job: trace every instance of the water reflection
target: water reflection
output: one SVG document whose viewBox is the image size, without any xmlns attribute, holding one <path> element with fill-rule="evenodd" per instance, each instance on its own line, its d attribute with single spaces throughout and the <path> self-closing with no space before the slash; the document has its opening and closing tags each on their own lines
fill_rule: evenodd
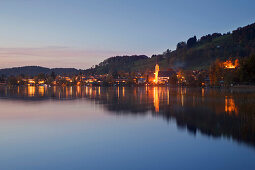
<svg viewBox="0 0 255 170">
<path fill-rule="evenodd" d="M 235 113 L 233 114 L 238 115 L 238 110 L 236 104 L 235 106 L 235 102 L 232 96 L 225 96 L 225 112 L 229 114 Z"/>
<path fill-rule="evenodd" d="M 35 86 L 28 86 L 28 96 L 31 97 L 35 95 Z M 40 89 L 39 90 L 40 92 Z"/>
<path fill-rule="evenodd" d="M 219 137 L 230 137 L 236 141 L 248 144 L 255 147 L 255 111 L 254 107 L 255 101 L 255 92 L 251 91 L 238 90 L 202 89 L 175 88 L 157 87 L 139 87 L 135 88 L 123 87 L 112 87 L 108 88 L 100 87 L 52 87 L 52 88 L 27 86 L 29 87 L 8 88 L 4 87 L 0 87 L 0 95 L 1 99 L 14 100 L 34 101 L 51 99 L 56 100 L 65 100 L 84 99 L 94 101 L 98 104 L 103 105 L 105 109 L 116 115 L 141 115 L 152 114 L 156 116 L 160 116 L 167 121 L 174 119 L 179 129 L 187 129 L 188 132 L 196 135 L 198 132 L 206 136 Z"/>
<path fill-rule="evenodd" d="M 154 102 L 155 112 L 159 112 L 159 94 L 158 87 L 154 87 L 154 94 L 153 99 L 154 97 Z"/>
<path fill-rule="evenodd" d="M 46 87 L 42 86 L 39 86 L 39 94 L 40 96 L 44 96 L 45 90 Z M 35 91 L 35 90 L 34 89 L 34 91 Z"/>
</svg>

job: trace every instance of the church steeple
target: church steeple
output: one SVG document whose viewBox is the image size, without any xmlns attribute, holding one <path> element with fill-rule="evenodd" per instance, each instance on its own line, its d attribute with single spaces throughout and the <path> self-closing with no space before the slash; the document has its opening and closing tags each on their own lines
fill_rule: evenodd
<svg viewBox="0 0 255 170">
<path fill-rule="evenodd" d="M 155 70 L 155 74 L 154 72 L 155 76 L 154 82 L 157 84 L 158 84 L 158 74 L 159 70 L 159 66 L 156 62 Z"/>
</svg>

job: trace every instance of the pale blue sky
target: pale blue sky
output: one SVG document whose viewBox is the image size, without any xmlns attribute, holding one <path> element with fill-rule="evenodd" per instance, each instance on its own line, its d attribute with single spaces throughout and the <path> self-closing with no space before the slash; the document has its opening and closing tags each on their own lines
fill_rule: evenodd
<svg viewBox="0 0 255 170">
<path fill-rule="evenodd" d="M 27 65 L 39 65 L 49 67 L 66 67 L 87 68 L 98 63 L 104 59 L 114 55 L 137 54 L 144 54 L 149 55 L 161 53 L 168 48 L 175 49 L 177 43 L 195 35 L 199 37 L 206 34 L 217 32 L 224 33 L 245 25 L 255 22 L 255 1 L 251 0 L 215 0 L 213 1 L 205 0 L 117 0 L 10 0 L 0 0 L 0 68 L 7 67 Z"/>
</svg>

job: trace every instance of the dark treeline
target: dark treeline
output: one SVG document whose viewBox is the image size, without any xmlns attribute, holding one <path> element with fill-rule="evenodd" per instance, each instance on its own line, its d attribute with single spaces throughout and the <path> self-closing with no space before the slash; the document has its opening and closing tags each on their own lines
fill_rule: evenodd
<svg viewBox="0 0 255 170">
<path fill-rule="evenodd" d="M 242 59 L 238 60 L 238 67 L 237 65 L 236 69 L 226 69 L 221 61 L 217 59 L 210 67 L 209 72 L 209 76 L 211 81 L 211 85 L 213 86 L 217 86 L 220 85 L 221 80 L 226 86 L 238 84 L 254 85 L 255 83 L 255 56 L 254 54 L 250 56 L 245 58 L 240 58 Z"/>
<path fill-rule="evenodd" d="M 107 59 L 95 66 L 89 69 L 85 70 L 85 72 L 87 75 L 96 74 L 103 74 L 116 72 L 120 71 L 129 72 L 133 71 L 133 67 L 134 68 L 136 63 L 145 61 L 144 62 L 149 59 L 149 57 L 145 55 L 133 55 L 131 56 L 119 56 L 111 57 Z"/>
<path fill-rule="evenodd" d="M 82 70 L 78 70 L 74 68 L 51 68 L 53 69 L 37 66 L 26 66 L 22 67 L 16 67 L 12 68 L 0 69 L 0 75 L 4 75 L 8 77 L 11 76 L 17 76 L 21 75 L 30 76 L 35 76 L 39 74 L 49 74 L 49 75 L 53 72 L 58 75 L 74 75 L 78 74 L 83 71 Z"/>
</svg>

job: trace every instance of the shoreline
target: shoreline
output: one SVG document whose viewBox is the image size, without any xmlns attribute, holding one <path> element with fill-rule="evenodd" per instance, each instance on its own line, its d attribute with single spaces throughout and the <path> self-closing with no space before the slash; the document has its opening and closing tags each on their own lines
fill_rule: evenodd
<svg viewBox="0 0 255 170">
<path fill-rule="evenodd" d="M 52 85 L 54 86 L 46 85 L 42 86 L 38 85 L 32 85 L 34 86 L 28 85 L 15 85 L 9 86 L 11 85 L 6 85 L 0 84 L 0 87 L 9 87 L 13 88 L 18 87 L 45 87 L 49 88 L 54 87 L 162 87 L 179 88 L 190 88 L 213 89 L 254 89 L 255 91 L 255 85 L 244 85 L 226 86 L 202 86 L 204 87 L 198 86 L 181 86 L 175 85 L 177 86 L 169 85 L 112 85 L 108 86 L 98 85 L 84 85 L 80 86 L 76 85 L 67 85 L 63 86 L 59 85 Z"/>
</svg>

